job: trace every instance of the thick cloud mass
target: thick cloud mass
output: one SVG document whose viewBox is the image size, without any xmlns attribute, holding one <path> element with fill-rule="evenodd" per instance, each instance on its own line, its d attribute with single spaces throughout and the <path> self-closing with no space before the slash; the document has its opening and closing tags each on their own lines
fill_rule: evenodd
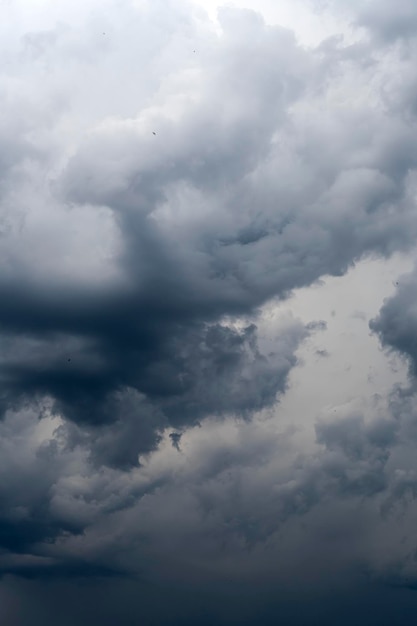
<svg viewBox="0 0 417 626">
<path fill-rule="evenodd" d="M 315 423 L 313 443 L 299 449 L 296 430 L 285 431 L 276 420 L 276 405 L 289 388 L 293 367 L 302 366 L 298 350 L 327 325 L 312 317 L 309 324 L 287 316 L 271 329 L 260 314 L 265 305 L 278 307 L 298 289 L 310 287 L 328 275 L 341 277 L 364 257 L 389 257 L 397 252 L 413 254 L 417 232 L 416 37 L 417 10 L 411 2 L 371 1 L 350 9 L 355 37 L 351 44 L 336 35 L 314 48 L 303 47 L 290 30 L 266 24 L 258 12 L 222 7 L 216 26 L 196 6 L 181 2 L 116 1 L 27 5 L 23 0 L 4 4 L 0 42 L 0 412 L 0 526 L 1 620 L 8 626 L 31 626 L 56 622 L 61 604 L 70 608 L 58 623 L 233 624 L 392 623 L 408 623 L 417 601 L 404 591 L 416 588 L 417 572 L 413 534 L 417 469 L 413 454 L 416 441 L 416 275 L 403 278 L 370 326 L 383 345 L 408 357 L 411 384 L 375 401 L 370 415 L 348 403 Z M 375 621 L 353 614 L 354 597 L 365 613 L 375 607 Z M 390 610 L 402 591 L 403 622 Z"/>
<path fill-rule="evenodd" d="M 371 32 L 375 34 L 384 41 L 389 42 L 399 39 L 406 39 L 414 37 L 417 24 L 417 17 L 414 3 L 410 0 L 401 0 L 394 5 L 387 0 L 370 0 L 360 11 L 359 23 L 368 27 Z"/>
<path fill-rule="evenodd" d="M 265 26 L 256 12 L 223 9 L 220 13 L 222 36 L 202 36 L 199 62 L 191 50 L 186 61 L 159 76 L 159 87 L 128 118 L 115 102 L 106 112 L 92 85 L 77 80 L 75 84 L 98 108 L 94 120 L 75 97 L 50 113 L 42 155 L 35 154 L 40 121 L 31 113 L 16 148 L 4 192 L 4 209 L 21 206 L 23 223 L 5 232 L 4 265 L 0 279 L 0 322 L 6 342 L 3 365 L 4 409 L 31 397 L 53 397 L 57 410 L 76 423 L 99 424 L 120 419 L 119 401 L 127 393 L 144 394 L 177 427 L 210 413 L 245 411 L 271 405 L 276 393 L 284 388 L 287 370 L 257 354 L 255 335 L 220 326 L 225 315 L 250 315 L 270 297 L 283 297 L 296 287 L 308 285 L 326 273 L 341 275 L 355 260 L 370 252 L 388 253 L 411 245 L 416 230 L 410 171 L 416 154 L 409 127 L 367 98 L 355 107 L 342 103 L 333 107 L 333 89 L 348 89 L 330 70 L 333 50 L 309 53 L 297 46 L 290 31 Z M 37 62 L 81 64 L 84 47 L 90 48 L 86 67 L 97 64 L 99 77 L 112 54 L 129 45 L 133 32 L 128 28 L 122 41 L 124 20 L 132 19 L 140 30 L 142 13 L 126 6 L 126 15 L 103 35 L 89 18 L 81 31 L 64 26 L 42 35 L 34 58 L 28 55 L 39 35 L 25 34 L 14 63 L 33 67 L 40 77 L 46 68 Z M 216 376 L 234 389 L 226 399 L 218 386 L 216 403 L 209 399 Z M 182 29 L 167 30 L 164 46 L 184 46 Z M 57 81 L 54 71 L 41 90 L 48 104 Z M 197 37 L 197 23 L 188 16 L 185 27 L 189 37 Z M 341 48 L 340 68 L 348 71 L 353 62 Z M 71 148 L 63 126 L 75 125 Z M 180 19 L 179 8 L 169 7 L 170 21 Z M 159 20 L 153 9 L 144 10 L 145 20 Z M 367 71 L 357 74 L 358 89 L 368 78 Z M 151 434 L 143 438 L 143 450 L 156 441 Z M 109 72 L 110 90 L 122 88 Z M 138 81 L 142 73 L 131 68 L 129 78 Z M 97 44 L 98 33 L 110 41 Z M 295 358 L 285 352 L 284 358 L 293 363 Z M 9 99 L 19 89 L 11 85 Z"/>
<path fill-rule="evenodd" d="M 377 318 L 373 319 L 370 323 L 370 328 L 379 335 L 382 344 L 400 353 L 408 358 L 411 371 L 414 376 L 417 372 L 416 370 L 417 360 L 417 314 L 416 270 L 413 273 L 402 277 L 398 281 L 395 295 L 386 300 Z"/>
</svg>

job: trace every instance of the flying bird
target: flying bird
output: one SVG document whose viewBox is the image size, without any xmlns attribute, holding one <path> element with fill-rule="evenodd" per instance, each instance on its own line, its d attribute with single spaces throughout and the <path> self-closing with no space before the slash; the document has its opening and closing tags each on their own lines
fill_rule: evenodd
<svg viewBox="0 0 417 626">
<path fill-rule="evenodd" d="M 156 132 L 153 131 L 152 134 L 155 135 L 156 135 Z"/>
</svg>

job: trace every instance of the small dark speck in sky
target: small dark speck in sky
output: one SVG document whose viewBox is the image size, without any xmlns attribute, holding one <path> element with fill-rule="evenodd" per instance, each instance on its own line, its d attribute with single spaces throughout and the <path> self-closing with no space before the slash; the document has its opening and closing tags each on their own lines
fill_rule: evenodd
<svg viewBox="0 0 417 626">
<path fill-rule="evenodd" d="M 156 132 L 152 131 L 154 132 L 151 134 L 156 135 Z"/>
</svg>

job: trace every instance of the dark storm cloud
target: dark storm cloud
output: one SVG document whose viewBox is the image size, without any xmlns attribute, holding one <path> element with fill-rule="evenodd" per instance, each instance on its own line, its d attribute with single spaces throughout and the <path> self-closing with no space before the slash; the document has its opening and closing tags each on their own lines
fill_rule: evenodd
<svg viewBox="0 0 417 626">
<path fill-rule="evenodd" d="M 396 288 L 396 294 L 385 301 L 377 317 L 370 321 L 369 326 L 378 336 L 383 346 L 395 351 L 408 359 L 412 375 L 416 375 L 417 359 L 417 319 L 416 310 L 417 300 L 416 293 L 417 277 L 415 271 L 409 275 L 401 277 L 399 283 Z"/>
<path fill-rule="evenodd" d="M 301 341 L 326 326 L 289 321 L 267 335 L 257 317 L 260 307 L 326 275 L 341 276 L 361 257 L 410 250 L 417 234 L 416 205 L 417 128 L 413 116 L 413 93 L 403 84 L 395 97 L 393 75 L 411 66 L 380 43 L 410 36 L 411 11 L 401 2 L 392 20 L 387 2 L 379 2 L 358 18 L 378 39 L 378 59 L 370 42 L 345 48 L 339 39 L 313 50 L 302 49 L 288 30 L 266 26 L 256 12 L 222 9 L 219 34 L 215 34 L 184 5 L 102 3 L 94 18 L 82 14 L 69 26 L 21 32 L 1 70 L 5 88 L 1 137 L 6 148 L 1 156 L 0 339 L 0 481 L 0 573 L 56 580 L 58 593 L 51 600 L 53 581 L 37 586 L 39 598 L 49 597 L 49 610 L 32 596 L 32 615 L 17 608 L 5 626 L 47 624 L 73 593 L 66 579 L 129 576 L 132 580 L 106 583 L 101 623 L 128 623 L 130 607 L 136 621 L 162 624 L 215 623 L 312 623 L 308 609 L 297 611 L 290 594 L 312 599 L 315 621 L 326 624 L 323 606 L 333 583 L 342 604 L 361 594 L 357 582 L 370 579 L 411 586 L 417 578 L 412 533 L 414 515 L 416 411 L 413 391 L 394 393 L 384 415 L 371 419 L 357 411 L 340 411 L 336 420 L 320 419 L 312 449 L 300 454 L 295 433 L 278 433 L 264 415 L 287 389 Z M 414 359 L 414 278 L 407 280 L 370 325 L 384 343 Z M 96 588 L 82 607 L 72 607 L 62 624 L 86 623 L 102 611 Z M 5 603 L 32 593 L 25 583 L 7 579 Z M 376 581 L 376 604 L 384 599 Z"/>
<path fill-rule="evenodd" d="M 0 322 L 7 346 L 2 366 L 3 409 L 29 397 L 53 397 L 56 410 L 78 424 L 121 423 L 125 396 L 143 395 L 154 406 L 155 422 L 142 418 L 147 427 L 137 427 L 143 451 L 155 446 L 162 425 L 182 427 L 211 413 L 247 413 L 271 405 L 284 386 L 302 330 L 278 363 L 258 352 L 255 328 L 239 332 L 221 322 L 225 315 L 253 316 L 259 306 L 272 297 L 285 297 L 292 289 L 310 284 L 325 274 L 342 275 L 356 259 L 370 252 L 385 254 L 408 247 L 415 238 L 416 224 L 407 175 L 416 158 L 412 130 L 382 111 L 377 114 L 366 103 L 353 112 L 349 108 L 333 109 L 327 90 L 326 62 L 298 47 L 290 31 L 266 26 L 255 12 L 225 9 L 219 14 L 224 35 L 216 41 L 208 38 L 200 77 L 178 105 L 176 91 L 166 93 L 128 119 L 101 117 L 76 144 L 51 185 L 40 191 L 68 220 L 70 229 L 83 212 L 95 214 L 99 228 L 104 213 L 111 229 L 107 263 L 118 279 L 99 278 L 93 273 L 81 281 L 78 272 L 65 269 L 59 256 L 46 262 L 42 248 L 22 252 L 10 242 L 12 267 L 0 275 Z M 30 187 L 32 173 L 22 166 Z M 44 43 L 56 47 L 59 36 Z M 77 265 L 77 250 L 68 250 Z M 158 135 L 150 133 L 150 120 Z"/>
<path fill-rule="evenodd" d="M 391 446 L 388 466 L 391 478 L 381 510 L 387 525 L 397 536 L 395 547 L 383 571 L 387 584 L 414 589 L 417 578 L 416 554 L 411 529 L 415 515 L 415 497 L 417 493 L 417 467 L 415 461 L 415 449 L 417 441 L 417 403 L 416 382 L 417 352 L 416 333 L 417 329 L 416 298 L 416 269 L 410 273 L 400 277 L 396 283 L 395 293 L 384 301 L 377 317 L 371 320 L 369 324 L 370 328 L 378 337 L 383 348 L 404 358 L 408 366 L 409 384 L 396 386 L 389 395 L 389 408 L 395 422 L 396 444 Z"/>
<path fill-rule="evenodd" d="M 220 184 L 233 192 L 233 186 L 255 167 L 267 147 L 274 121 L 285 115 L 285 108 L 300 90 L 298 74 L 306 74 L 305 54 L 298 50 L 289 32 L 268 33 L 255 13 L 225 13 L 224 24 L 226 35 L 224 50 L 230 49 L 225 69 L 221 51 L 214 50 L 213 68 L 207 67 L 202 106 L 193 106 L 178 124 L 159 119 L 158 142 L 148 145 L 127 122 L 115 123 L 114 130 L 92 133 L 93 139 L 80 147 L 54 185 L 65 202 L 109 205 L 122 240 L 118 257 L 119 285 L 83 284 L 70 276 L 52 277 L 47 268 L 37 276 L 24 260 L 15 276 L 4 273 L 0 280 L 2 302 L 0 318 L 6 348 L 2 366 L 3 410 L 31 397 L 53 396 L 56 410 L 81 425 L 115 422 L 116 440 L 137 440 L 136 448 L 147 451 L 158 442 L 157 431 L 167 422 L 180 427 L 210 413 L 248 413 L 272 404 L 278 392 L 283 390 L 289 369 L 295 362 L 294 351 L 306 332 L 301 327 L 276 358 L 265 357 L 259 353 L 254 325 L 240 332 L 219 323 L 226 313 L 251 314 L 276 288 L 262 285 L 264 272 L 251 252 L 246 260 L 243 251 L 267 237 L 272 247 L 271 235 L 259 229 L 252 217 L 243 215 L 242 226 L 234 224 L 238 209 L 235 198 L 222 223 L 223 198 L 215 197 Z M 195 223 L 194 232 L 188 232 L 188 217 L 183 225 L 161 223 L 155 213 L 166 205 L 175 207 L 175 196 L 184 192 L 198 195 L 195 199 L 184 197 L 190 219 L 206 193 L 209 202 L 219 206 L 207 224 Z M 259 52 L 250 71 L 249 82 L 236 80 L 240 54 L 250 54 L 241 40 L 248 28 L 260 41 Z M 140 402 L 132 403 L 135 393 L 145 395 L 154 406 L 154 420 L 145 418 Z M 124 449 L 109 457 L 129 466 L 135 457 Z M 294 58 L 293 71 L 286 71 L 284 60 L 287 50 Z M 263 62 L 271 53 L 282 60 L 273 67 Z M 56 46 L 59 36 L 45 40 L 45 45 Z M 241 105 L 249 96 L 254 103 L 250 108 Z M 231 27 L 235 15 L 239 29 Z M 128 421 L 134 429 L 129 437 Z M 220 118 L 213 112 L 224 109 Z M 143 425 L 134 428 L 135 419 Z M 246 276 L 239 276 L 246 265 Z"/>
<path fill-rule="evenodd" d="M 60 515 L 50 515 L 51 493 L 56 477 L 56 444 L 52 442 L 34 449 L 30 440 L 34 430 L 37 416 L 34 409 L 25 409 L 16 415 L 10 415 L 1 425 L 0 441 L 1 453 L 1 475 L 0 551 L 6 553 L 25 555 L 37 544 L 53 542 L 60 534 L 82 532 L 83 524 Z"/>
<path fill-rule="evenodd" d="M 90 459 L 85 469 L 88 475 L 104 464 L 125 470 L 137 465 L 139 454 L 156 448 L 163 430 L 169 424 L 181 427 L 195 423 L 208 414 L 237 414 L 248 418 L 252 412 L 273 404 L 278 391 L 284 391 L 288 373 L 295 362 L 294 350 L 307 331 L 299 324 L 294 324 L 279 343 L 277 353 L 264 358 L 257 349 L 255 327 L 248 327 L 239 332 L 212 325 L 202 337 L 197 332 L 194 338 L 174 347 L 172 356 L 152 363 L 151 381 L 158 379 L 157 390 L 147 389 L 147 398 L 130 388 L 100 397 L 101 421 L 93 420 L 89 412 L 84 422 L 78 414 L 74 418 L 74 424 L 60 427 L 57 432 L 58 444 L 54 437 L 46 447 L 34 448 L 34 467 L 30 470 L 44 488 L 37 499 L 31 483 L 15 491 L 15 506 L 6 497 L 6 492 L 2 492 L 4 510 L 8 511 L 5 521 L 0 520 L 0 541 L 5 550 L 16 552 L 36 550 L 36 545 L 53 541 L 59 536 L 84 532 L 90 523 L 91 508 L 88 501 L 84 503 L 89 513 L 86 517 L 75 510 L 75 518 L 71 510 L 74 504 L 73 495 L 61 514 L 59 505 L 57 512 L 51 492 L 59 471 L 66 468 L 57 467 L 68 449 L 69 459 L 81 454 L 81 460 Z M 35 407 L 25 421 L 23 412 L 18 413 L 25 429 L 23 433 L 13 429 L 17 414 L 7 412 L 4 424 L 11 430 L 3 443 L 21 437 L 30 439 L 26 429 L 37 416 Z M 79 392 L 72 400 L 67 391 L 61 397 L 57 386 L 52 410 L 56 412 L 59 403 L 68 402 L 70 411 L 89 409 L 92 399 L 81 396 Z M 95 569 L 94 563 L 74 562 L 70 556 L 68 568 L 88 574 Z M 22 566 L 4 570 L 35 574 L 38 565 L 23 562 Z M 130 505 L 135 496 L 134 492 L 115 504 L 116 509 Z M 25 511 L 22 519 L 8 516 L 12 505 Z M 58 563 L 52 566 L 55 572 L 64 572 L 67 565 Z M 104 570 L 114 568 L 117 573 L 120 569 L 112 563 L 104 566 Z M 41 563 L 39 575 L 46 576 L 45 567 Z M 94 501 L 102 498 L 97 492 L 91 495 Z M 22 478 L 20 473 L 16 477 L 20 485 Z M 144 367 L 142 374 L 145 379 L 148 375 Z M 173 364 L 170 372 L 167 362 Z"/>
<path fill-rule="evenodd" d="M 41 502 L 50 523 L 61 529 L 53 541 L 27 532 L 25 549 L 19 552 L 13 544 L 6 545 L 14 556 L 3 555 L 0 561 L 2 571 L 40 580 L 53 576 L 64 599 L 71 590 L 70 578 L 97 578 L 107 589 L 106 576 L 127 576 L 132 582 L 110 584 L 109 613 L 122 615 L 123 596 L 131 608 L 129 613 L 164 624 L 184 623 L 198 618 L 250 624 L 261 616 L 268 624 L 281 615 L 293 615 L 293 623 L 309 623 L 309 614 L 299 613 L 288 596 L 294 593 L 315 604 L 319 615 L 331 588 L 343 604 L 363 594 L 363 604 L 368 605 L 371 585 L 377 598 L 385 593 L 378 582 L 409 586 L 414 574 L 409 564 L 413 544 L 411 527 L 397 528 L 399 517 L 411 524 L 409 495 L 417 482 L 407 465 L 406 440 L 412 453 L 410 433 L 401 432 L 397 417 L 369 420 L 358 414 L 346 413 L 343 418 L 321 420 L 317 428 L 318 450 L 300 455 L 290 433 L 276 436 L 268 425 L 254 422 L 213 424 L 209 419 L 189 434 L 198 437 L 192 449 L 185 440 L 181 455 L 169 446 L 179 462 L 170 469 L 150 464 L 129 473 L 91 465 L 86 444 L 69 447 L 66 441 L 72 424 L 63 422 L 49 443 L 40 443 L 39 431 L 45 422 L 35 422 L 33 414 L 20 412 L 3 421 L 2 441 L 10 452 L 1 458 L 13 477 L 18 489 L 5 509 L 12 520 L 33 520 Z M 170 614 L 161 612 L 145 598 L 174 591 Z M 94 591 L 83 604 L 82 621 L 90 610 L 98 615 Z M 22 472 L 43 480 L 45 485 L 36 492 L 30 480 L 23 489 Z M 15 581 L 21 599 L 30 597 L 31 590 Z M 55 611 L 51 603 L 48 609 L 35 608 L 51 619 Z M 53 583 L 46 583 L 37 593 L 50 595 Z M 248 605 L 243 614 L 240 607 L 242 594 Z M 36 624 L 28 615 L 22 623 Z M 139 594 L 142 599 L 139 606 L 133 598 Z M 13 532 L 18 533 L 23 527 L 17 523 Z M 76 614 L 70 613 L 69 624 L 74 622 Z M 185 602 L 192 592 L 194 602 Z M 175 598 L 184 598 L 178 606 Z M 408 533 L 406 543 L 401 536 Z"/>
<path fill-rule="evenodd" d="M 390 553 L 399 536 L 395 532 L 388 541 L 381 529 L 391 533 L 397 514 L 394 509 L 403 498 L 399 492 L 398 474 L 389 467 L 389 452 L 396 452 L 397 422 L 392 419 L 377 419 L 368 423 L 359 415 L 348 414 L 341 420 L 322 421 L 317 429 L 318 451 L 301 456 L 292 445 L 291 435 L 277 436 L 249 421 L 244 427 L 234 424 L 236 438 L 229 435 L 224 423 L 219 438 L 212 435 L 209 422 L 194 432 L 202 434 L 194 455 L 179 464 L 174 472 L 143 475 L 130 475 L 107 469 L 94 476 L 85 458 L 78 457 L 79 477 L 74 479 L 68 471 L 74 460 L 66 450 L 66 462 L 56 466 L 58 487 L 52 513 L 64 510 L 75 520 L 84 520 L 84 532 L 51 544 L 37 544 L 37 554 L 45 559 L 45 564 L 32 562 L 26 554 L 13 566 L 6 562 L 3 571 L 41 578 L 52 573 L 60 579 L 75 575 L 86 578 L 95 574 L 102 579 L 111 572 L 141 578 L 133 583 L 136 593 L 162 593 L 163 589 L 175 589 L 179 597 L 209 594 L 213 619 L 222 614 L 222 603 L 228 603 L 227 619 L 248 623 L 263 612 L 255 599 L 257 594 L 262 594 L 266 620 L 295 608 L 283 598 L 295 591 L 317 601 L 328 594 L 330 581 L 341 602 L 362 593 L 374 578 L 404 580 L 404 572 L 390 564 Z M 144 599 L 141 605 L 146 618 L 159 620 L 165 624 L 177 623 L 182 610 L 173 602 L 173 614 L 162 615 Z M 247 596 L 251 618 L 242 616 L 235 597 Z M 201 600 L 187 605 L 187 619 L 196 619 Z M 139 611 L 128 592 L 134 615 Z M 354 588 L 361 579 L 365 586 L 361 591 Z M 384 506 L 386 522 L 379 511 Z"/>
</svg>

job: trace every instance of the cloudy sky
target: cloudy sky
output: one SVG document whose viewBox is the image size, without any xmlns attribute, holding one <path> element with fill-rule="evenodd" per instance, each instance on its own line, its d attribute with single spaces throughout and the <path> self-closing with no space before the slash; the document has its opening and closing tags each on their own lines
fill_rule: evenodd
<svg viewBox="0 0 417 626">
<path fill-rule="evenodd" d="M 215 0 L 1 0 L 0 7 L 0 617 L 1 626 L 195 626 L 405 625 L 415 623 L 417 596 L 417 3 L 411 0 L 238 0 L 221 5 Z"/>
</svg>

